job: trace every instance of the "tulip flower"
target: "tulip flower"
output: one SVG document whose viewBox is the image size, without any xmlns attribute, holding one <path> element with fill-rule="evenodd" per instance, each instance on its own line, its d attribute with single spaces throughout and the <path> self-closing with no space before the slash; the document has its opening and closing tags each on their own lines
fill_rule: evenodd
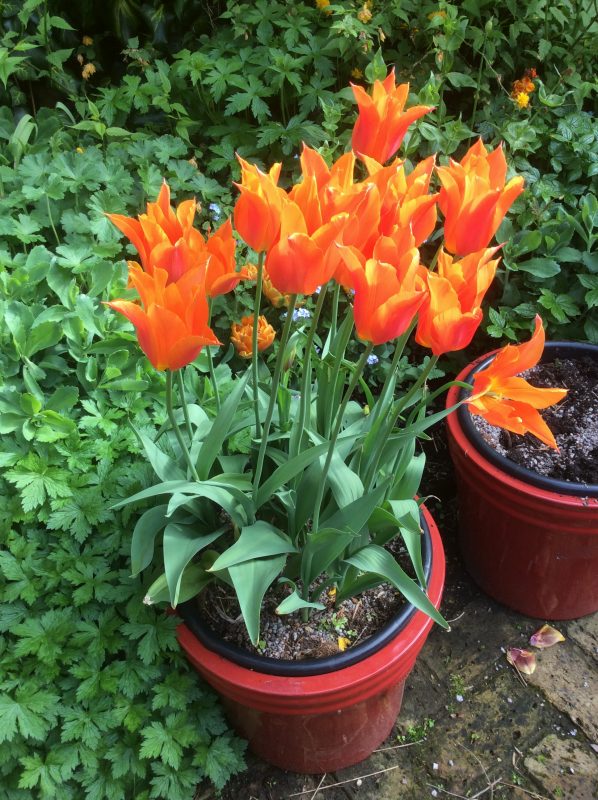
<svg viewBox="0 0 598 800">
<path fill-rule="evenodd" d="M 281 167 L 280 163 L 274 164 L 267 174 L 260 171 L 257 166 L 250 164 L 238 156 L 242 172 L 241 184 L 235 184 L 241 193 L 235 205 L 234 214 L 235 228 L 246 243 L 257 252 L 267 251 L 278 238 L 282 208 L 287 198 L 286 193 L 277 186 Z"/>
<path fill-rule="evenodd" d="M 450 159 L 450 166 L 437 168 L 442 187 L 439 199 L 439 206 L 445 218 L 444 228 L 445 248 L 453 254 L 465 255 L 485 249 L 496 232 L 510 206 L 524 189 L 523 177 L 514 177 L 505 185 L 507 167 L 502 145 L 488 153 L 480 138 L 469 150 L 460 163 Z"/>
<path fill-rule="evenodd" d="M 425 272 L 429 295 L 420 312 L 415 340 L 420 344 L 430 348 L 435 356 L 462 349 L 470 343 L 483 318 L 481 302 L 494 277 L 499 259 L 490 260 L 499 247 L 495 247 L 471 254 L 458 261 L 454 261 L 453 257 L 441 250 L 438 257 L 438 273 Z"/>
<path fill-rule="evenodd" d="M 374 81 L 371 97 L 361 86 L 350 84 L 359 108 L 359 115 L 353 130 L 352 148 L 360 157 L 368 156 L 383 164 L 397 152 L 410 125 L 415 121 L 432 110 L 432 106 L 414 106 L 405 111 L 404 107 L 409 93 L 409 84 L 401 84 L 395 87 L 395 76 L 393 68 L 384 81 Z"/>
<path fill-rule="evenodd" d="M 355 328 L 360 339 L 378 345 L 389 341 L 401 335 L 409 326 L 425 298 L 425 283 L 418 274 L 419 254 L 412 237 L 411 233 L 400 248 L 389 237 L 381 237 L 374 249 L 374 257 L 366 260 L 356 248 L 344 246 L 338 247 L 355 288 L 354 307 Z"/>
<path fill-rule="evenodd" d="M 338 214 L 331 221 L 309 232 L 306 219 L 300 207 L 295 202 L 288 200 L 281 213 L 280 237 L 276 244 L 269 250 L 266 262 L 266 267 L 270 280 L 277 290 L 283 294 L 313 294 L 317 288 L 330 280 L 340 256 L 333 246 L 338 242 L 349 219 L 349 214 Z"/>
<path fill-rule="evenodd" d="M 529 342 L 518 345 L 508 345 L 499 351 L 489 366 L 474 375 L 472 394 L 468 402 L 469 412 L 482 416 L 491 424 L 519 434 L 531 433 L 543 442 L 554 449 L 558 449 L 554 436 L 536 409 L 548 408 L 563 399 L 567 393 L 567 389 L 545 388 L 534 387 L 518 374 L 529 369 L 537 364 L 543 352 L 545 336 L 541 318 L 536 315 L 534 332 Z"/>
<path fill-rule="evenodd" d="M 208 305 L 205 293 L 205 268 L 187 271 L 177 282 L 169 281 L 169 273 L 157 267 L 151 275 L 138 267 L 130 269 L 130 284 L 136 288 L 141 298 L 141 304 L 124 300 L 111 301 L 106 304 L 126 317 L 136 329 L 140 347 L 157 370 L 176 370 L 192 362 L 199 354 L 204 346 L 221 344 L 208 325 Z"/>
<path fill-rule="evenodd" d="M 235 271 L 235 242 L 230 221 L 225 222 L 214 234 L 205 240 L 199 231 L 192 226 L 198 206 L 195 200 L 183 201 L 174 212 L 170 205 L 170 189 L 164 181 L 156 202 L 147 204 L 147 213 L 140 215 L 137 220 L 116 214 L 106 216 L 127 236 L 138 251 L 143 269 L 151 275 L 157 268 L 166 271 L 169 282 L 176 282 L 187 272 L 209 264 L 206 276 L 206 289 L 209 296 L 215 296 L 232 290 L 244 275 Z M 133 267 L 137 262 L 131 261 L 128 266 Z"/>
<path fill-rule="evenodd" d="M 254 316 L 244 316 L 240 323 L 233 323 L 231 327 L 231 340 L 240 357 L 248 359 L 252 357 L 252 342 L 254 323 Z M 258 351 L 261 352 L 269 347 L 273 343 L 275 336 L 275 330 L 267 321 L 265 316 L 260 315 L 258 319 Z"/>
<path fill-rule="evenodd" d="M 227 293 L 235 288 L 241 279 L 246 278 L 246 272 L 242 269 L 236 272 L 235 263 L 235 241 L 233 234 L 230 218 L 212 235 L 207 238 L 205 246 L 208 258 L 207 262 L 205 283 L 206 293 L 210 298 Z"/>
<path fill-rule="evenodd" d="M 364 181 L 365 185 L 373 183 L 377 186 L 381 199 L 380 224 L 380 234 L 391 235 L 395 224 L 402 228 L 411 226 L 416 246 L 420 246 L 433 232 L 437 219 L 436 205 L 439 194 L 428 195 L 428 190 L 435 163 L 435 155 L 420 162 L 410 174 L 406 174 L 403 163 L 397 159 L 390 166 L 384 167 L 373 159 L 363 158 L 370 177 Z"/>
</svg>

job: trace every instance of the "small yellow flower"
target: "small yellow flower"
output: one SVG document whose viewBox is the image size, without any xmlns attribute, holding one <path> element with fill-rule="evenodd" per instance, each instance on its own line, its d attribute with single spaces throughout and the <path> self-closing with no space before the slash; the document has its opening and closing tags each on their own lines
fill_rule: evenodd
<svg viewBox="0 0 598 800">
<path fill-rule="evenodd" d="M 343 653 L 351 643 L 349 639 L 345 637 L 338 637 L 337 641 L 339 650 Z"/>
<path fill-rule="evenodd" d="M 93 38 L 89 36 L 86 35 L 82 37 L 82 44 L 85 46 L 89 46 L 93 45 Z"/>
<path fill-rule="evenodd" d="M 254 316 L 244 316 L 240 323 L 233 323 L 231 327 L 231 340 L 235 347 L 239 355 L 243 358 L 252 358 L 252 341 Z M 258 351 L 261 352 L 269 347 L 275 339 L 275 330 L 267 321 L 264 315 L 260 315 L 258 319 Z"/>
<path fill-rule="evenodd" d="M 96 73 L 96 68 L 94 64 L 90 62 L 84 65 L 82 72 L 82 76 L 84 80 L 88 80 L 92 75 Z"/>
<path fill-rule="evenodd" d="M 319 10 L 323 10 L 327 8 L 330 4 L 330 0 L 315 0 L 315 4 L 316 6 Z"/>
<path fill-rule="evenodd" d="M 362 8 L 357 15 L 358 19 L 364 24 L 366 24 L 370 21 L 372 17 L 372 13 L 366 4 Z"/>
<path fill-rule="evenodd" d="M 351 76 L 355 79 L 359 79 L 363 78 L 363 72 L 358 68 L 354 68 L 351 72 Z"/>
<path fill-rule="evenodd" d="M 436 18 L 445 18 L 447 15 L 446 11 L 442 10 L 437 10 L 432 12 L 427 15 L 428 19 L 433 20 Z"/>
<path fill-rule="evenodd" d="M 85 152 L 84 148 L 80 147 L 77 147 L 75 152 L 81 154 Z"/>
<path fill-rule="evenodd" d="M 526 108 L 529 104 L 529 95 L 524 92 L 520 92 L 514 98 L 516 103 L 519 108 Z"/>
<path fill-rule="evenodd" d="M 327 594 L 329 598 L 334 599 L 336 596 L 337 590 L 335 586 L 331 587 L 327 590 Z"/>
</svg>

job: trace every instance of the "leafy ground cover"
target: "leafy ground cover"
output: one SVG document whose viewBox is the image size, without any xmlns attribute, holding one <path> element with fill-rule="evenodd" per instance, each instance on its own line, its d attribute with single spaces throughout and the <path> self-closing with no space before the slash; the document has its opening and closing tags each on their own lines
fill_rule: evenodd
<svg viewBox="0 0 598 800">
<path fill-rule="evenodd" d="M 149 485 L 151 477 L 137 457 L 139 447 L 127 421 L 151 432 L 163 423 L 166 410 L 155 401 L 159 380 L 136 353 L 130 328 L 100 303 L 122 293 L 126 275 L 121 239 L 104 213 L 137 213 L 167 179 L 177 200 L 197 195 L 203 207 L 200 224 L 204 229 L 224 219 L 231 207 L 230 178 L 238 176 L 234 152 L 264 165 L 283 159 L 285 181 L 291 180 L 301 140 L 333 156 L 343 151 L 355 116 L 348 81 L 369 82 L 395 64 L 399 78 L 411 81 L 412 101 L 436 105 L 432 123 L 421 122 L 406 142 L 407 158 L 438 152 L 458 157 L 478 134 L 493 144 L 504 139 L 512 166 L 526 177 L 528 188 L 497 238 L 507 240 L 498 287 L 498 310 L 489 314 L 488 335 L 514 339 L 540 309 L 551 336 L 598 339 L 598 186 L 598 140 L 590 44 L 597 31 L 595 1 L 467 2 L 271 2 L 79 3 L 29 1 L 3 3 L 0 42 L 0 382 L 0 571 L 0 783 L 7 798 L 191 798 L 196 781 L 206 775 L 217 787 L 242 766 L 242 746 L 228 733 L 218 706 L 178 655 L 172 620 L 143 605 L 142 581 L 129 577 L 128 551 L 135 517 L 130 511 L 106 511 L 111 502 Z M 245 307 L 241 290 L 234 309 L 215 308 L 217 333 L 223 338 Z M 188 385 L 201 402 L 208 392 L 202 360 L 185 374 Z M 228 352 L 218 374 L 225 381 L 235 364 Z M 385 352 L 371 377 L 385 374 Z"/>
</svg>

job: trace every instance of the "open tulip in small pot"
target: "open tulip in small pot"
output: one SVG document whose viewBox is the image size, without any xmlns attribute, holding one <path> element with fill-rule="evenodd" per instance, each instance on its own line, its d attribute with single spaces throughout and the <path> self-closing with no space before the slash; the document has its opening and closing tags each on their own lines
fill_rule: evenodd
<svg viewBox="0 0 598 800">
<path fill-rule="evenodd" d="M 395 84 L 393 71 L 369 93 L 354 86 L 359 112 L 350 150 L 331 164 L 306 145 L 284 190 L 278 183 L 283 165 L 274 164 L 267 173 L 240 158 L 240 184 L 232 218 L 205 238 L 194 225 L 197 202 L 186 199 L 173 211 L 167 184 L 138 220 L 114 213 L 109 217 L 138 250 L 140 262 L 129 261 L 129 285 L 139 299 L 113 299 L 107 304 L 133 324 L 141 347 L 152 364 L 160 428 L 153 434 L 149 420 L 137 434 L 158 481 L 120 503 L 150 504 L 136 522 L 132 538 L 132 573 L 154 568 L 146 602 L 190 603 L 179 640 L 197 668 L 222 694 L 233 722 L 260 755 L 281 766 L 308 772 L 336 769 L 364 758 L 390 730 L 399 707 L 404 681 L 433 621 L 448 627 L 439 610 L 444 574 L 443 546 L 417 495 L 425 459 L 417 440 L 451 411 L 428 412 L 428 408 L 452 383 L 431 391 L 428 385 L 441 355 L 467 347 L 482 320 L 481 304 L 497 270 L 499 246 L 489 246 L 506 212 L 524 188 L 522 177 L 507 178 L 507 164 L 501 145 L 489 151 L 480 139 L 462 157 L 437 167 L 433 156 L 411 167 L 395 156 L 409 125 L 432 109 L 424 105 L 404 109 L 410 87 Z M 333 635 L 320 645 L 335 652 L 311 665 L 306 632 Z M 382 596 L 382 611 L 397 616 L 368 631 L 372 616 L 362 610 Z M 420 365 L 409 362 L 411 336 L 427 353 Z M 274 652 L 291 631 L 292 658 Z M 240 307 L 244 310 L 228 335 L 222 323 Z M 494 398 L 490 384 L 475 394 L 481 404 Z M 215 641 L 241 641 L 244 657 Z M 242 281 L 246 290 L 227 308 L 228 297 Z M 207 633 L 196 613 L 220 627 Z M 272 658 L 303 663 L 272 665 Z M 435 173 L 439 191 L 429 191 Z"/>
<path fill-rule="evenodd" d="M 560 400 L 563 433 L 559 434 L 554 423 L 555 439 L 539 425 L 537 409 L 545 406 L 542 390 L 524 386 L 525 381 L 515 375 L 534 366 L 540 358 L 543 344 L 538 330 L 535 348 L 519 359 L 516 347 L 511 348 L 512 358 L 506 373 L 496 366 L 497 355 L 490 354 L 465 367 L 457 379 L 474 386 L 473 392 L 454 385 L 446 398 L 449 406 L 475 393 L 477 383 L 494 370 L 495 392 L 511 390 L 518 398 L 510 409 L 514 423 L 530 414 L 527 428 L 540 437 L 525 455 L 514 450 L 516 460 L 500 452 L 500 435 L 477 425 L 479 410 L 464 404 L 447 419 L 450 452 L 456 469 L 459 495 L 459 533 L 462 556 L 469 573 L 489 595 L 520 613 L 544 619 L 572 619 L 598 611 L 598 488 L 596 466 L 596 393 L 598 366 L 598 345 L 573 342 L 547 342 L 540 362 L 549 370 L 569 368 L 571 386 L 579 390 Z M 536 408 L 519 406 L 521 400 L 531 401 Z M 585 386 L 581 384 L 582 374 L 588 373 Z M 503 401 L 503 414 L 509 404 Z M 491 412 L 485 419 L 493 422 Z M 552 445 L 560 446 L 560 453 Z"/>
</svg>

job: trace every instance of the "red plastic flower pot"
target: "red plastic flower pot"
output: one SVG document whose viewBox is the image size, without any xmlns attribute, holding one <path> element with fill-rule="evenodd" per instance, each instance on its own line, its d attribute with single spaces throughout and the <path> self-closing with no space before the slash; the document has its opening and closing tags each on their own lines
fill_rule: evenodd
<svg viewBox="0 0 598 800">
<path fill-rule="evenodd" d="M 400 709 L 405 682 L 433 624 L 430 618 L 409 605 L 401 615 L 402 622 L 390 640 L 355 663 L 335 668 L 331 662 L 346 663 L 345 657 L 351 660 L 353 648 L 327 659 L 312 659 L 307 662 L 279 662 L 283 669 L 297 674 L 272 674 L 261 670 L 273 660 L 251 655 L 257 667 L 251 669 L 215 652 L 200 641 L 187 623 L 178 627 L 179 642 L 198 671 L 221 696 L 230 722 L 258 756 L 281 768 L 302 773 L 330 772 L 357 763 L 367 757 L 389 735 Z M 428 594 L 435 606 L 439 608 L 444 582 L 445 562 L 441 539 L 432 517 L 424 510 L 425 535 L 428 543 Z"/>
<path fill-rule="evenodd" d="M 456 472 L 459 497 L 459 534 L 461 551 L 466 568 L 481 588 L 496 600 L 517 611 L 532 617 L 557 620 L 577 618 L 598 611 L 598 485 L 571 483 L 541 476 L 510 461 L 498 453 L 484 441 L 473 424 L 466 405 L 447 418 L 449 448 Z M 598 360 L 598 346 L 580 343 L 550 342 L 545 345 L 543 361 L 589 356 Z M 484 368 L 492 358 L 491 354 L 475 361 L 462 371 L 456 380 L 470 382 L 474 371 Z M 447 408 L 465 396 L 458 387 L 452 387 L 447 396 Z"/>
</svg>

